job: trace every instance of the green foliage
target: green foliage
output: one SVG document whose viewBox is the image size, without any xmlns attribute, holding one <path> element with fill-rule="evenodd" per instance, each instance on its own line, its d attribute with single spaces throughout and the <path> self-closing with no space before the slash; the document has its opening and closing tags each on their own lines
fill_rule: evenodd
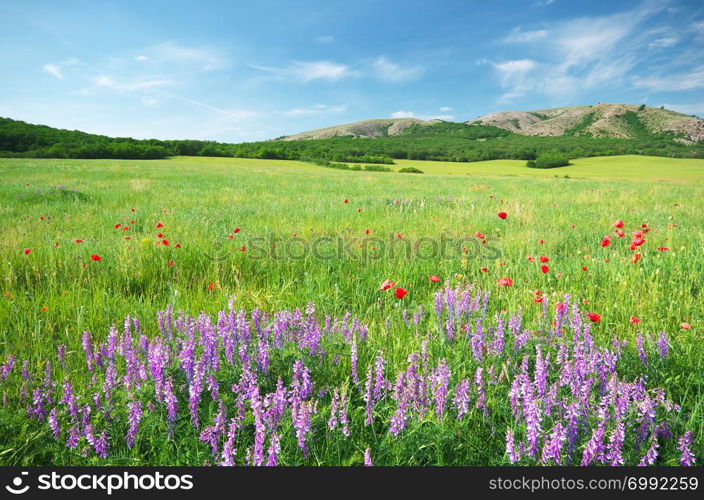
<svg viewBox="0 0 704 500">
<path fill-rule="evenodd" d="M 398 172 L 401 173 L 406 173 L 423 174 L 423 171 L 414 167 L 405 167 L 400 169 Z"/>
<path fill-rule="evenodd" d="M 528 160 L 526 163 L 526 167 L 531 168 L 536 168 L 536 164 L 535 160 Z"/>
<path fill-rule="evenodd" d="M 556 151 L 548 152 L 542 153 L 534 160 L 533 168 L 552 168 L 561 167 L 569 165 L 569 158 L 565 155 Z"/>
<path fill-rule="evenodd" d="M 366 171 L 373 172 L 390 172 L 392 168 L 381 166 L 383 165 L 366 165 L 362 168 Z"/>
</svg>

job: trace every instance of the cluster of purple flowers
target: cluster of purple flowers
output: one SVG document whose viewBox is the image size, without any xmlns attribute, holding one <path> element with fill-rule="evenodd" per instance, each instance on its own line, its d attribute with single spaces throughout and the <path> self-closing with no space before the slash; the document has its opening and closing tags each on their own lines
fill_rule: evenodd
<svg viewBox="0 0 704 500">
<path fill-rule="evenodd" d="M 30 374 L 30 362 L 23 361 L 17 400 L 32 420 L 45 421 L 55 440 L 105 459 L 121 442 L 132 451 L 140 450 L 140 430 L 146 421 L 156 421 L 170 441 L 194 432 L 212 456 L 210 462 L 225 465 L 276 465 L 282 461 L 282 442 L 287 443 L 286 462 L 292 462 L 292 452 L 305 458 L 318 435 L 352 440 L 370 426 L 390 434 L 390 439 L 402 439 L 409 426 L 429 422 L 459 425 L 470 416 L 505 435 L 505 462 L 525 464 L 656 464 L 664 442 L 674 437 L 670 430 L 679 424 L 682 411 L 661 389 L 647 387 L 647 373 L 631 381 L 617 371 L 626 343 L 618 339 L 602 347 L 595 341 L 577 306 L 566 296 L 550 322 L 546 298 L 538 329 L 524 326 L 522 313 L 496 315 L 492 324 L 488 319 L 489 293 L 469 288 L 445 288 L 435 295 L 435 318 L 427 318 L 421 307 L 411 322 L 404 310 L 400 330 L 412 330 L 405 363 L 391 363 L 377 347 L 392 335 L 390 319 L 378 332 L 349 313 L 340 318 L 317 318 L 312 303 L 304 310 L 268 312 L 237 310 L 233 301 L 214 318 L 204 314 L 194 317 L 168 309 L 158 313 L 158 333 L 147 336 L 136 319 L 127 317 L 121 330 L 112 326 L 103 342 L 87 331 L 81 337 L 83 359 L 74 361 L 64 345 L 57 346 L 58 371 L 46 361 L 43 376 Z M 649 349 L 665 360 L 673 347 L 664 331 L 656 337 L 639 335 L 634 346 L 647 372 Z M 682 466 L 694 464 L 693 436 L 689 430 L 676 440 Z M 11 378 L 17 360 L 9 354 L 0 365 L 0 384 Z M 372 450 L 367 447 L 359 462 L 371 466 Z"/>
</svg>

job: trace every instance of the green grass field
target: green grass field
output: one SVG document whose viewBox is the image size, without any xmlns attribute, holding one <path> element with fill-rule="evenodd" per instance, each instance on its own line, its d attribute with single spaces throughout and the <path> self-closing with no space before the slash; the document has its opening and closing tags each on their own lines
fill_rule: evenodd
<svg viewBox="0 0 704 500">
<path fill-rule="evenodd" d="M 445 285 L 491 291 L 487 322 L 522 311 L 524 325 L 539 339 L 550 326 L 542 307 L 549 302 L 549 316 L 567 293 L 584 313 L 598 312 L 602 319 L 590 327 L 596 344 L 608 347 L 615 336 L 626 343 L 619 373 L 629 383 L 646 374 L 648 387 L 659 387 L 682 408 L 668 420 L 674 439 L 661 441 L 658 464 L 675 464 L 679 459 L 676 440 L 686 429 L 694 434 L 692 449 L 699 460 L 704 450 L 704 348 L 702 342 L 704 303 L 701 280 L 704 270 L 704 161 L 629 156 L 573 160 L 573 166 L 548 170 L 526 169 L 522 162 L 508 161 L 457 164 L 398 160 L 395 169 L 415 165 L 424 175 L 343 171 L 284 161 L 181 157 L 165 160 L 0 160 L 0 199 L 2 290 L 0 301 L 0 363 L 12 354 L 17 365 L 0 387 L 6 402 L 0 410 L 0 464 L 204 464 L 216 460 L 189 421 L 187 407 L 180 406 L 176 439 L 167 438 L 165 409 L 148 399 L 149 384 L 119 394 L 114 420 L 101 415 L 97 406 L 86 418 L 111 435 L 109 458 L 96 457 L 86 436 L 75 449 L 64 445 L 69 416 L 60 404 L 61 434 L 57 442 L 44 419 L 26 417 L 34 387 L 42 381 L 47 360 L 52 360 L 55 398 L 60 399 L 63 380 L 70 379 L 83 404 L 89 404 L 102 379 L 91 383 L 80 335 L 89 330 L 96 342 L 106 341 L 110 325 L 122 325 L 127 315 L 138 318 L 148 339 L 158 332 L 156 314 L 169 306 L 193 316 L 225 310 L 233 294 L 235 308 L 271 312 L 301 308 L 314 301 L 318 317 L 343 317 L 348 311 L 368 327 L 368 338 L 359 345 L 359 392 L 350 379 L 350 343 L 327 338 L 325 358 L 300 354 L 291 346 L 271 354 L 271 372 L 289 382 L 291 363 L 301 357 L 312 370 L 318 399 L 306 455 L 299 449 L 290 422 L 282 424 L 279 464 L 358 465 L 369 447 L 375 464 L 471 464 L 486 465 L 509 464 L 504 443 L 512 415 L 502 396 L 519 370 L 520 359 L 487 356 L 477 364 L 467 341 L 441 342 L 442 330 L 435 318 L 434 294 Z M 490 383 L 486 413 L 473 402 L 464 419 L 421 412 L 398 437 L 389 434 L 389 421 L 396 405 L 391 388 L 377 407 L 373 425 L 364 425 L 364 376 L 380 349 L 384 352 L 390 385 L 396 373 L 406 369 L 408 355 L 419 351 L 426 338 L 432 365 L 446 358 L 452 370 L 451 387 L 464 376 L 471 380 L 477 367 L 503 375 Z M 350 401 L 350 438 L 327 428 L 333 388 L 347 391 Z M 157 407 L 145 414 L 134 448 L 125 446 L 122 438 L 127 429 L 125 401 L 136 397 Z M 648 367 L 641 365 L 635 343 L 639 331 L 657 336 L 662 329 L 669 335 L 670 352 L 664 361 L 656 355 L 655 340 L 647 341 Z M 248 413 L 236 438 L 238 464 L 246 461 L 258 423 Z M 417 256 L 444 238 L 460 243 L 443 255 Z M 205 391 L 200 408 L 203 421 L 211 421 L 219 406 Z M 401 299 L 378 289 L 387 278 L 409 292 Z M 631 235 L 645 224 L 649 228 L 643 246 L 630 250 Z M 624 450 L 625 463 L 637 463 L 649 443 Z M 402 321 L 405 309 L 411 317 L 423 305 L 427 317 L 417 325 Z M 224 394 L 242 373 L 238 367 L 219 381 Z M 55 350 L 66 345 L 66 368 L 59 368 Z M 277 379 L 260 375 L 264 390 L 273 391 Z M 576 445 L 580 459 L 590 435 L 586 430 Z M 613 221 L 623 219 L 625 238 L 614 235 Z M 634 405 L 627 433 L 635 432 L 638 411 Z M 31 376 L 27 380 L 18 373 L 25 359 Z M 540 256 L 549 257 L 548 272 L 540 272 Z M 512 286 L 497 286 L 502 277 L 512 278 Z M 599 245 L 607 233 L 613 235 L 610 246 Z M 535 352 L 532 339 L 527 353 L 533 365 Z M 545 349 L 557 349 L 558 343 L 545 340 Z M 534 302 L 538 289 L 546 302 Z M 538 463 L 538 459 L 524 458 L 520 463 Z M 308 250 L 319 243 L 317 256 Z M 585 416 L 585 429 L 594 422 Z"/>
</svg>

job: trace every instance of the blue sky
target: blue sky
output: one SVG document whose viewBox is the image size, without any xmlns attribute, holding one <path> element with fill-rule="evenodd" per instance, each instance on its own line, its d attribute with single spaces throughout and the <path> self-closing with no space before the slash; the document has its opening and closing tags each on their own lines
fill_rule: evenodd
<svg viewBox="0 0 704 500">
<path fill-rule="evenodd" d="M 465 121 L 490 112 L 606 102 L 641 103 L 704 116 L 704 4 L 699 1 L 577 1 L 573 0 L 469 1 L 266 1 L 57 1 L 3 0 L 0 6 L 0 115 L 35 123 L 118 136 L 209 139 L 232 142 L 263 139 L 362 119 L 410 116 Z"/>
</svg>

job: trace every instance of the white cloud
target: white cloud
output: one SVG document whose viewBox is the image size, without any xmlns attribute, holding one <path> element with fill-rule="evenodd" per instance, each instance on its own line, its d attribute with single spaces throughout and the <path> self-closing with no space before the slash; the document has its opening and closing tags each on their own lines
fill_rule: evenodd
<svg viewBox="0 0 704 500">
<path fill-rule="evenodd" d="M 139 55 L 135 57 L 134 56 L 134 60 L 138 62 L 143 62 L 148 60 L 149 59 L 147 56 L 143 55 Z"/>
<path fill-rule="evenodd" d="M 399 110 L 399 111 L 394 112 L 391 114 L 391 118 L 411 118 L 415 117 L 414 113 L 410 111 Z"/>
<path fill-rule="evenodd" d="M 405 67 L 391 61 L 384 56 L 380 56 L 372 63 L 372 67 L 377 78 L 383 81 L 393 83 L 398 83 L 410 81 L 418 79 L 423 74 L 424 70 L 421 66 L 411 66 Z"/>
<path fill-rule="evenodd" d="M 637 87 L 647 88 L 653 91 L 678 91 L 698 89 L 704 87 L 704 69 L 699 69 L 688 72 L 671 74 L 665 76 L 656 76 L 640 78 L 635 78 L 632 83 Z"/>
<path fill-rule="evenodd" d="M 61 70 L 59 66 L 55 64 L 45 64 L 42 68 L 43 71 L 52 75 L 60 80 L 63 80 L 63 76 L 61 72 Z"/>
<path fill-rule="evenodd" d="M 391 114 L 391 118 L 417 118 L 423 120 L 432 120 L 434 119 L 446 121 L 451 121 L 455 118 L 453 115 L 445 114 L 416 115 L 415 113 L 411 111 L 399 110 Z"/>
<path fill-rule="evenodd" d="M 350 70 L 348 66 L 327 61 L 293 61 L 286 67 L 281 68 L 273 67 L 266 67 L 253 65 L 254 68 L 270 73 L 276 77 L 282 79 L 292 79 L 307 83 L 316 80 L 336 81 L 343 78 L 358 76 L 358 72 Z"/>
<path fill-rule="evenodd" d="M 330 105 L 318 104 L 314 106 L 306 108 L 297 108 L 285 110 L 279 112 L 281 115 L 293 117 L 315 115 L 325 113 L 338 113 L 346 111 L 349 107 L 346 105 Z"/>
<path fill-rule="evenodd" d="M 218 50 L 212 48 L 190 47 L 178 44 L 172 41 L 167 41 L 146 49 L 143 53 L 136 56 L 135 60 L 144 62 L 148 60 L 154 63 L 194 67 L 200 70 L 205 71 L 217 70 L 226 68 L 230 66 L 230 60 Z"/>
<path fill-rule="evenodd" d="M 442 112 L 446 112 L 445 113 L 449 112 L 453 110 L 453 108 L 448 106 L 443 106 L 438 109 Z"/>
<path fill-rule="evenodd" d="M 547 30 L 521 31 L 521 27 L 515 27 L 508 36 L 502 40 L 506 43 L 525 43 L 543 39 L 547 37 L 548 33 Z"/>
<path fill-rule="evenodd" d="M 679 41 L 678 38 L 670 36 L 671 37 L 662 37 L 654 40 L 648 43 L 648 47 L 652 49 L 653 48 L 666 48 L 675 45 Z"/>
<path fill-rule="evenodd" d="M 139 79 L 128 81 L 116 81 L 112 76 L 106 75 L 101 75 L 94 78 L 92 81 L 95 86 L 107 88 L 123 92 L 130 92 L 150 89 L 157 87 L 169 86 L 174 84 L 174 82 L 168 79 Z"/>
</svg>

